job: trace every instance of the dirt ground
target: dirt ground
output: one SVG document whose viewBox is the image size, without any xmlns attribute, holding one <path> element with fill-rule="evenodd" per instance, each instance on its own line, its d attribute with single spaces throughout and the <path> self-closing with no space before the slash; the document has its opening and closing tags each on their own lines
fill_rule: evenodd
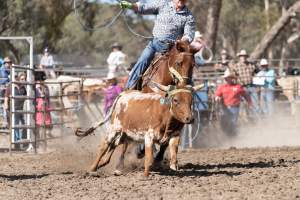
<svg viewBox="0 0 300 200">
<path fill-rule="evenodd" d="M 10 200 L 19 199 L 135 199 L 243 199 L 300 199 L 300 147 L 247 148 L 207 149 L 194 150 L 179 153 L 179 161 L 180 171 L 174 172 L 167 169 L 153 171 L 149 178 L 144 178 L 142 174 L 143 170 L 142 161 L 135 160 L 134 156 L 130 156 L 126 164 L 125 175 L 117 176 L 112 175 L 113 163 L 104 169 L 100 169 L 96 175 L 90 175 L 85 172 L 94 158 L 94 150 L 98 143 L 94 138 L 79 143 L 70 140 L 67 144 L 63 142 L 59 148 L 50 147 L 48 153 L 33 154 L 15 153 L 11 156 L 7 153 L 0 153 L 0 199 Z"/>
</svg>

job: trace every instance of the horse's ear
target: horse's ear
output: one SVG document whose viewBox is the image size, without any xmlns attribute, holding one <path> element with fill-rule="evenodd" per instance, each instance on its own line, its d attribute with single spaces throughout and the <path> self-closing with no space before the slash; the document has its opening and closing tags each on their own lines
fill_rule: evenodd
<svg viewBox="0 0 300 200">
<path fill-rule="evenodd" d="M 192 54 L 196 54 L 200 49 L 192 45 L 190 45 L 190 51 Z"/>
<path fill-rule="evenodd" d="M 177 40 L 175 44 L 176 48 L 179 52 L 183 52 L 187 51 L 187 45 L 185 41 Z"/>
</svg>

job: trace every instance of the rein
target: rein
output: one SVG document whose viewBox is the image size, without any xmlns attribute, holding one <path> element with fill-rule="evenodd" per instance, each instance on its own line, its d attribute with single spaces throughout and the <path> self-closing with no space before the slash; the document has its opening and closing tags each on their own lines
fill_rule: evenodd
<svg viewBox="0 0 300 200">
<path fill-rule="evenodd" d="M 178 68 L 180 64 L 180 63 L 175 62 L 175 67 L 171 66 L 170 65 L 170 59 L 169 57 L 167 64 L 168 62 L 168 67 L 172 77 L 177 79 L 180 83 L 184 83 L 184 80 L 189 80 L 189 77 L 183 76 L 178 72 Z M 194 56 L 194 54 L 185 52 L 181 52 L 183 53 L 180 53 L 180 55 L 187 56 Z"/>
</svg>

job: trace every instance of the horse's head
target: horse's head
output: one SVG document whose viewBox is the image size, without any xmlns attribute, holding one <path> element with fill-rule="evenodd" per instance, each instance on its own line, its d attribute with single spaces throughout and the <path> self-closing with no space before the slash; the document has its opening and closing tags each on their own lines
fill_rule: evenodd
<svg viewBox="0 0 300 200">
<path fill-rule="evenodd" d="M 178 85 L 182 85 L 189 84 L 191 80 L 193 71 L 194 61 L 194 55 L 197 51 L 190 46 L 188 42 L 184 41 L 177 41 L 174 46 L 170 52 L 170 54 L 168 62 L 169 71 L 170 71 L 176 84 Z"/>
</svg>

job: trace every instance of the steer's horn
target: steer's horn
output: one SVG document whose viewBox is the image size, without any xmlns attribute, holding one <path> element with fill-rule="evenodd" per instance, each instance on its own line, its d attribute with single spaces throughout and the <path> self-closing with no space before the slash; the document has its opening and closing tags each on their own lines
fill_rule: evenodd
<svg viewBox="0 0 300 200">
<path fill-rule="evenodd" d="M 156 82 L 152 81 L 151 80 L 151 84 L 161 90 L 165 92 L 166 92 L 171 88 L 168 86 L 162 85 Z"/>
<path fill-rule="evenodd" d="M 201 85 L 197 85 L 193 86 L 193 90 L 196 91 L 201 89 L 205 87 L 205 85 L 203 84 L 199 84 Z"/>
</svg>

